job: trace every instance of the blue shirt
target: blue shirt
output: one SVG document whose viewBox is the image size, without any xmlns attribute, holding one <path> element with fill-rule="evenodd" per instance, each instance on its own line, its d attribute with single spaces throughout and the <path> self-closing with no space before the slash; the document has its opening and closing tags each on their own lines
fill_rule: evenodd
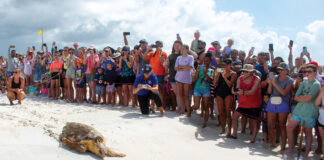
<svg viewBox="0 0 324 160">
<path fill-rule="evenodd" d="M 151 73 L 150 77 L 146 80 L 144 80 L 144 74 L 142 73 L 138 75 L 135 80 L 134 84 L 134 88 L 137 88 L 138 86 L 138 84 L 145 85 L 150 85 L 152 88 L 153 86 L 158 84 L 158 80 L 155 74 L 153 73 Z M 144 89 L 140 89 L 137 93 L 137 95 L 144 96 L 148 94 L 149 92 L 149 90 Z"/>
<path fill-rule="evenodd" d="M 255 67 L 256 71 L 257 69 L 261 74 L 261 81 L 262 81 L 266 80 L 267 76 L 267 74 L 264 69 L 264 67 L 258 64 L 256 64 Z M 269 70 L 271 67 L 269 64 L 268 66 Z"/>
</svg>

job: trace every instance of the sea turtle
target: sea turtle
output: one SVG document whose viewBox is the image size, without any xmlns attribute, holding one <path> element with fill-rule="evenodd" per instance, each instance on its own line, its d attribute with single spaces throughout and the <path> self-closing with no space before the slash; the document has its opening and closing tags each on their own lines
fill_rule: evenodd
<svg viewBox="0 0 324 160">
<path fill-rule="evenodd" d="M 87 150 L 93 153 L 102 158 L 107 157 L 105 156 L 118 157 L 122 157 L 126 156 L 125 154 L 121 153 L 117 153 L 106 147 L 106 143 L 103 136 L 95 129 L 93 127 L 80 123 L 72 122 L 68 122 L 64 127 L 60 136 L 60 140 L 62 141 L 64 145 L 68 146 L 71 149 L 82 153 L 87 151 Z"/>
</svg>

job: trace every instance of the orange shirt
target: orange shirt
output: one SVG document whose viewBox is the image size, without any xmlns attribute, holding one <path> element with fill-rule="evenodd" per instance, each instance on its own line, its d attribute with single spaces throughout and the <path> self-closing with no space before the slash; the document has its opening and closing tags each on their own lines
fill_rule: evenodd
<svg viewBox="0 0 324 160">
<path fill-rule="evenodd" d="M 50 70 L 61 69 L 62 69 L 63 65 L 60 61 L 55 62 L 53 61 L 50 66 Z"/>
<path fill-rule="evenodd" d="M 155 52 L 149 52 L 148 54 L 149 58 L 149 62 L 152 67 L 152 71 L 155 75 L 162 76 L 166 75 L 166 71 L 165 68 L 161 62 L 160 55 L 161 54 L 157 51 L 153 51 Z M 166 61 L 167 55 L 166 53 L 162 51 L 162 56 Z"/>
</svg>

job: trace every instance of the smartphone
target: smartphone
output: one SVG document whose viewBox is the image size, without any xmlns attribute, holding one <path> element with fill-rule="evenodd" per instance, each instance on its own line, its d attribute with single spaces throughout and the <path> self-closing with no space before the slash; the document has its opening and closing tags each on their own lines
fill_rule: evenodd
<svg viewBox="0 0 324 160">
<path fill-rule="evenodd" d="M 157 48 L 157 45 L 152 45 L 152 48 Z"/>
<path fill-rule="evenodd" d="M 180 37 L 179 33 L 175 34 L 177 35 L 177 38 L 181 38 Z"/>
<path fill-rule="evenodd" d="M 289 44 L 292 48 L 293 46 L 293 40 L 290 40 Z"/>
<path fill-rule="evenodd" d="M 47 44 L 45 43 L 42 44 L 44 45 L 42 46 L 47 47 Z"/>
<path fill-rule="evenodd" d="M 269 44 L 269 50 L 271 51 L 275 50 L 273 48 L 273 44 L 271 44 L 273 43 Z"/>
<path fill-rule="evenodd" d="M 124 35 L 130 35 L 130 32 L 123 32 Z"/>
<path fill-rule="evenodd" d="M 303 48 L 303 54 L 306 55 L 307 53 L 307 47 L 305 45 Z"/>
<path fill-rule="evenodd" d="M 223 72 L 223 68 L 217 68 L 217 72 Z"/>
<path fill-rule="evenodd" d="M 254 52 L 255 48 L 256 47 L 251 47 L 252 54 Z"/>
<path fill-rule="evenodd" d="M 35 46 L 32 46 L 32 48 L 35 52 Z"/>
<path fill-rule="evenodd" d="M 141 88 L 146 89 L 147 87 L 147 85 L 145 84 L 141 86 L 143 87 Z"/>
<path fill-rule="evenodd" d="M 274 76 L 274 73 L 273 72 L 269 72 L 269 79 L 272 80 Z"/>
</svg>

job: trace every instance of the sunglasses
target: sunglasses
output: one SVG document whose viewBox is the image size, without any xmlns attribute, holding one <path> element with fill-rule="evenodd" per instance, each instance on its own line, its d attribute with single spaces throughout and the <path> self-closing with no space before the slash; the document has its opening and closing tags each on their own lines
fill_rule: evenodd
<svg viewBox="0 0 324 160">
<path fill-rule="evenodd" d="M 301 73 L 313 73 L 313 71 L 304 71 Z"/>
<path fill-rule="evenodd" d="M 14 74 L 19 73 L 16 71 L 14 72 L 12 73 Z"/>
</svg>

